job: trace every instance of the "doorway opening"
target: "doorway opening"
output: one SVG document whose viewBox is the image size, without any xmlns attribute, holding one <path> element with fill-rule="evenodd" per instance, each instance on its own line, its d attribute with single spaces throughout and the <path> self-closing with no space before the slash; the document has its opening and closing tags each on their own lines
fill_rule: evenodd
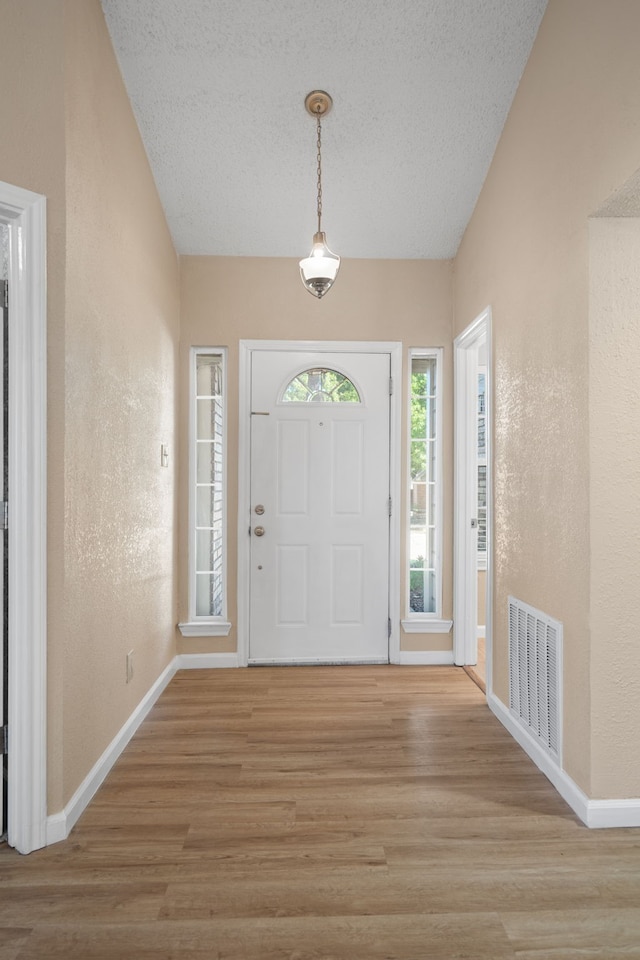
<svg viewBox="0 0 640 960">
<path fill-rule="evenodd" d="M 455 505 L 454 528 L 454 659 L 456 664 L 464 667 L 486 694 L 491 688 L 492 551 L 491 534 L 491 313 L 488 307 L 454 342 L 455 406 Z"/>
<path fill-rule="evenodd" d="M 46 775 L 46 325 L 46 201 L 45 197 L 0 181 L 0 219 L 8 238 L 7 271 L 9 298 L 8 320 L 7 437 L 7 499 L 8 552 L 7 675 L 5 688 L 7 696 L 6 815 L 8 843 L 24 854 L 47 844 Z"/>
</svg>

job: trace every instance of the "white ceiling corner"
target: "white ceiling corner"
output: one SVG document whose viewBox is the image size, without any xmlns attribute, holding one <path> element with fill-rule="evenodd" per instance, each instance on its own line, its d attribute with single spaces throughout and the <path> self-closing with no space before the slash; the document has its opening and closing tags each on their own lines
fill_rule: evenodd
<svg viewBox="0 0 640 960">
<path fill-rule="evenodd" d="M 323 124 L 323 224 L 330 246 L 345 258 L 446 258 L 454 256 L 474 207 L 546 7 L 546 0 L 324 0 L 321 6 L 311 0 L 102 0 L 105 17 L 178 253 L 247 256 L 302 256 L 307 254 L 315 227 L 315 123 L 303 108 L 304 96 L 314 88 L 327 89 L 335 106 Z"/>
</svg>

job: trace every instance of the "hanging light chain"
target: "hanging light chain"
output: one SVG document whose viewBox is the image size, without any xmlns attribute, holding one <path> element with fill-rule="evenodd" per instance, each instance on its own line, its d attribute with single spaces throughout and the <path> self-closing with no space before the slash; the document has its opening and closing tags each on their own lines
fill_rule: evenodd
<svg viewBox="0 0 640 960">
<path fill-rule="evenodd" d="M 299 264 L 301 279 L 307 291 L 319 299 L 331 288 L 337 276 L 340 264 L 340 258 L 328 248 L 322 228 L 322 190 L 321 119 L 331 109 L 332 99 L 329 94 L 321 90 L 313 90 L 305 97 L 305 108 L 310 115 L 315 117 L 317 136 L 316 140 L 317 180 L 317 230 L 313 237 L 312 249 L 308 257 L 302 259 Z"/>
<path fill-rule="evenodd" d="M 317 206 L 318 228 L 318 233 L 321 233 L 322 198 L 322 175 L 321 152 L 321 118 L 320 105 L 318 105 L 317 112 Z"/>
</svg>

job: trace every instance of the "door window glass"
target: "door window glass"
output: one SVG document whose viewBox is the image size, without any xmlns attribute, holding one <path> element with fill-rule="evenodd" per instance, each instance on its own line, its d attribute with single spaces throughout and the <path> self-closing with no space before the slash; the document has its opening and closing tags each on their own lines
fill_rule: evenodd
<svg viewBox="0 0 640 960">
<path fill-rule="evenodd" d="M 312 368 L 304 371 L 295 376 L 288 384 L 282 396 L 282 401 L 288 403 L 299 403 L 303 402 L 319 403 L 323 402 L 360 403 L 361 398 L 356 387 L 346 376 L 335 370 L 327 368 Z"/>
</svg>

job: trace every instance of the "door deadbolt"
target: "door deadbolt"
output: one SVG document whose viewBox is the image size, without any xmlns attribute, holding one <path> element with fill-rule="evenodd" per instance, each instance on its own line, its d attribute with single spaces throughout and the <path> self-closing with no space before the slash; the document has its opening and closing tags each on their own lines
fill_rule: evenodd
<svg viewBox="0 0 640 960">
<path fill-rule="evenodd" d="M 265 507 L 261 504 L 257 504 L 255 508 L 255 513 L 258 515 L 263 515 L 265 511 Z"/>
<path fill-rule="evenodd" d="M 264 527 L 260 526 L 256 526 L 254 529 L 254 535 L 258 537 L 262 537 L 264 535 L 265 531 Z"/>
</svg>

